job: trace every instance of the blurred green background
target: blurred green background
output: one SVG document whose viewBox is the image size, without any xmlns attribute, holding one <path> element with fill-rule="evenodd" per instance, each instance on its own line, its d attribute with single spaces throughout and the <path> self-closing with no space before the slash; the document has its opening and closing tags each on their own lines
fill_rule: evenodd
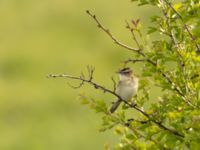
<svg viewBox="0 0 200 150">
<path fill-rule="evenodd" d="M 96 26 L 94 22 L 84 11 L 89 9 L 98 16 L 104 25 L 111 29 L 112 33 L 118 38 L 126 43 L 135 46 L 129 33 L 126 29 L 124 19 L 128 20 L 141 18 L 142 24 L 149 25 L 149 17 L 153 8 L 143 7 L 139 7 L 128 0 L 103 0 L 99 1 L 89 0 L 82 1 L 74 0 L 1 0 L 0 3 L 0 135 L 0 149 L 3 150 L 94 150 L 99 150 L 103 149 L 105 143 L 111 145 L 117 142 L 117 137 L 113 136 L 113 131 L 109 131 L 102 133 L 98 132 L 101 122 L 100 116 L 96 114 L 87 107 L 81 106 L 77 98 L 78 92 L 85 92 L 97 99 L 101 98 L 110 102 L 113 101 L 113 97 L 107 96 L 100 92 L 96 92 L 91 88 L 87 87 L 77 91 L 68 87 L 66 79 L 47 79 L 45 76 L 50 73 L 69 73 L 77 75 L 86 68 L 87 65 L 93 65 L 96 69 L 95 75 L 96 81 L 111 88 L 112 83 L 109 78 L 114 75 L 117 78 L 114 72 L 121 66 L 121 61 L 132 56 L 132 53 L 124 50 L 116 45 L 101 31 Z"/>
</svg>

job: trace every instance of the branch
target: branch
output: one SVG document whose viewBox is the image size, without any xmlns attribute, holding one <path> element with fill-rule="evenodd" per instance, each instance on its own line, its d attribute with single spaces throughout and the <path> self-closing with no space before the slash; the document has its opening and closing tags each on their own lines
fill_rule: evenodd
<svg viewBox="0 0 200 150">
<path fill-rule="evenodd" d="M 167 131 L 179 137 L 180 137 L 184 138 L 183 137 L 185 136 L 181 134 L 177 131 L 167 127 L 162 124 L 162 123 L 155 120 L 151 118 L 149 114 L 148 114 L 137 106 L 137 105 L 130 104 L 130 103 L 124 100 L 117 94 L 113 91 L 109 89 L 108 89 L 103 86 L 99 84 L 94 82 L 91 79 L 93 78 L 90 76 L 89 75 L 88 79 L 80 77 L 64 74 L 50 74 L 46 77 L 51 78 L 55 78 L 59 77 L 61 78 L 63 77 L 71 79 L 76 80 L 83 82 L 84 83 L 82 84 L 87 83 L 91 85 L 96 89 L 102 90 L 104 93 L 108 93 L 116 97 L 120 100 L 124 102 L 126 104 L 131 108 L 135 109 L 136 110 L 148 118 L 148 120 L 152 122 L 162 129 Z M 88 74 L 91 75 L 93 75 L 93 73 Z M 90 70 L 91 72 L 90 68 L 88 71 Z"/>
<path fill-rule="evenodd" d="M 99 21 L 96 17 L 95 15 L 91 14 L 89 10 L 87 10 L 86 13 L 96 22 L 98 27 L 106 33 L 116 44 L 128 50 L 133 51 L 139 51 L 140 49 L 129 47 L 129 46 L 124 44 L 117 39 L 116 39 L 114 35 L 112 35 L 112 33 L 108 30 L 110 29 L 106 29 Z"/>
<path fill-rule="evenodd" d="M 148 60 L 145 59 L 128 59 L 122 62 L 126 65 L 127 63 L 131 63 L 144 62 Z"/>
<path fill-rule="evenodd" d="M 142 50 L 142 49 L 135 35 L 134 30 L 134 29 L 130 27 L 129 23 L 126 21 L 125 21 L 127 26 L 125 27 L 128 29 L 129 29 L 132 35 L 132 37 L 136 44 L 139 49 Z"/>
</svg>

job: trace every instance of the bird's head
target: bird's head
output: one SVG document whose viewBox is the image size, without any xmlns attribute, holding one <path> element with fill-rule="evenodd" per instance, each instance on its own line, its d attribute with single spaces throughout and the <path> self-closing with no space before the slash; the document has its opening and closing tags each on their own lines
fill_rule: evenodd
<svg viewBox="0 0 200 150">
<path fill-rule="evenodd" d="M 128 78 L 132 77 L 133 71 L 129 68 L 124 68 L 116 72 L 119 74 L 120 78 L 120 80 L 128 79 Z"/>
</svg>

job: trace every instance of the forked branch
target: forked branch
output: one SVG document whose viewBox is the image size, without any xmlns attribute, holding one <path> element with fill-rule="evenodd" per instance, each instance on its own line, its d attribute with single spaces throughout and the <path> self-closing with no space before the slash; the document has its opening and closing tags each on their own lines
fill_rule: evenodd
<svg viewBox="0 0 200 150">
<path fill-rule="evenodd" d="M 97 26 L 103 30 L 116 44 L 122 47 L 128 49 L 126 50 L 134 51 L 138 51 L 141 49 L 134 48 L 124 44 L 124 43 L 121 42 L 116 39 L 114 35 L 110 32 L 110 30 L 104 27 L 99 21 L 96 17 L 95 15 L 91 14 L 89 10 L 87 10 L 86 13 L 94 19 L 94 20 L 97 24 Z"/>
</svg>

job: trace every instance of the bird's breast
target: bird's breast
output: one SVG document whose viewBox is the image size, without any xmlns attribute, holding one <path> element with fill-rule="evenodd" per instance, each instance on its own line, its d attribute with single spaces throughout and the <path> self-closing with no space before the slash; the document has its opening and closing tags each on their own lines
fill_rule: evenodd
<svg viewBox="0 0 200 150">
<path fill-rule="evenodd" d="M 124 85 L 117 86 L 119 87 L 117 89 L 116 92 L 123 100 L 129 101 L 136 93 L 137 91 L 137 86 L 134 84 L 127 84 L 129 85 L 126 84 Z"/>
</svg>

